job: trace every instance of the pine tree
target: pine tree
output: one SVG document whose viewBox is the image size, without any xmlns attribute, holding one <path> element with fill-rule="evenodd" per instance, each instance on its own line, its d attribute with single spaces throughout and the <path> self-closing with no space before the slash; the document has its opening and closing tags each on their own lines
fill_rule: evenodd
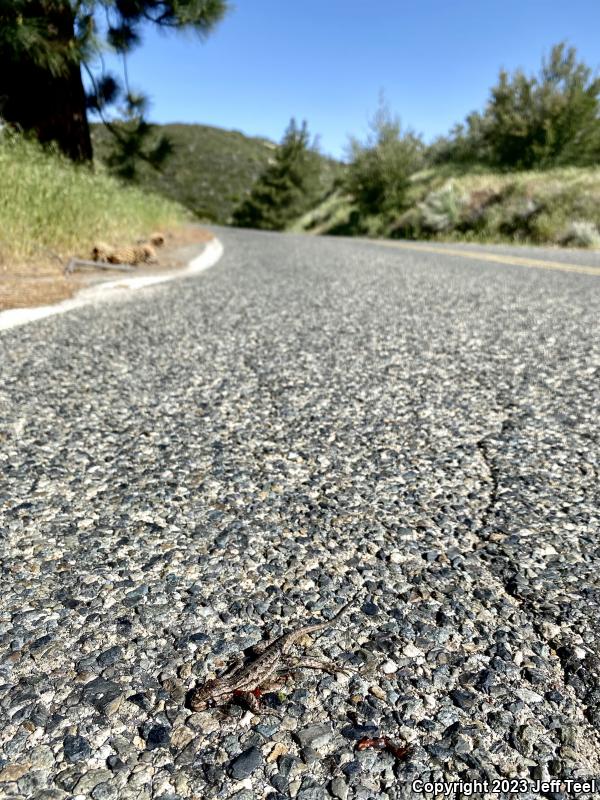
<svg viewBox="0 0 600 800">
<path fill-rule="evenodd" d="M 93 157 L 87 114 L 88 109 L 101 112 L 112 102 L 123 100 L 131 123 L 128 132 L 113 131 L 124 152 L 125 172 L 135 157 L 158 161 L 165 150 L 165 144 L 160 142 L 152 151 L 144 150 L 144 140 L 147 133 L 143 116 L 144 98 L 128 89 L 127 81 L 92 69 L 100 54 L 108 48 L 124 57 L 141 41 L 141 26 L 151 23 L 160 28 L 178 31 L 191 29 L 202 36 L 208 34 L 227 9 L 227 0 L 0 0 L 0 117 L 26 131 L 32 131 L 41 142 L 55 141 L 66 155 L 76 161 L 88 161 Z M 86 93 L 81 71 L 86 73 L 91 89 Z"/>
<path fill-rule="evenodd" d="M 233 214 L 233 223 L 241 227 L 249 227 L 270 230 L 282 230 L 292 221 L 309 208 L 314 200 L 319 188 L 319 159 L 314 146 L 310 142 L 310 137 L 305 120 L 300 127 L 292 117 L 272 162 L 258 179 L 247 198 Z"/>
</svg>

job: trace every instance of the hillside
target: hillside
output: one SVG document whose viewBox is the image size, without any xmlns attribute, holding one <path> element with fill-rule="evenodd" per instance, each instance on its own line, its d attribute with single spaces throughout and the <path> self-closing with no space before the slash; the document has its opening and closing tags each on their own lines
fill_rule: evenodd
<svg viewBox="0 0 600 800">
<path fill-rule="evenodd" d="M 174 146 L 174 154 L 168 158 L 162 171 L 157 171 L 146 165 L 140 166 L 138 182 L 141 186 L 175 200 L 190 209 L 198 218 L 220 223 L 227 223 L 235 207 L 250 189 L 256 179 L 266 166 L 276 145 L 266 139 L 249 137 L 237 131 L 230 131 L 205 125 L 185 124 L 156 125 L 156 136 L 167 134 Z M 103 160 L 109 151 L 111 144 L 111 134 L 101 125 L 93 125 L 92 136 L 96 159 Z"/>
<path fill-rule="evenodd" d="M 338 190 L 293 225 L 292 230 L 310 232 L 315 234 L 360 235 L 395 238 L 516 243 L 593 247 L 600 247 L 600 168 L 567 167 L 538 171 L 510 172 L 497 173 L 481 170 L 461 172 L 447 168 L 434 168 L 414 173 L 404 209 L 393 216 L 361 217 L 349 196 Z"/>
<path fill-rule="evenodd" d="M 269 162 L 277 145 L 267 139 L 247 136 L 239 132 L 198 124 L 168 124 L 155 126 L 154 137 L 166 134 L 174 144 L 174 151 L 160 172 L 142 163 L 136 181 L 141 186 L 176 201 L 189 209 L 198 219 L 224 224 L 228 223 L 234 210 L 248 193 Z M 96 160 L 103 161 L 110 150 L 112 136 L 102 125 L 92 125 L 92 137 Z M 322 180 L 324 193 L 328 192 L 339 170 L 339 164 L 331 159 L 322 157 Z"/>
</svg>

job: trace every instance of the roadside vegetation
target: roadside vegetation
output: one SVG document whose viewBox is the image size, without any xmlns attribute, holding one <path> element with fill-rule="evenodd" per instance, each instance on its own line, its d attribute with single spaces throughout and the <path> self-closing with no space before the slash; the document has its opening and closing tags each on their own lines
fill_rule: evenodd
<svg viewBox="0 0 600 800">
<path fill-rule="evenodd" d="M 339 189 L 292 224 L 289 230 L 334 235 L 357 235 L 379 237 L 452 241 L 515 243 L 583 247 L 600 247 L 600 168 L 564 167 L 541 171 L 526 171 L 518 173 L 479 171 L 463 174 L 446 169 L 432 168 L 421 170 L 410 176 L 403 207 L 397 214 L 361 214 L 353 197 L 346 191 Z"/>
<path fill-rule="evenodd" d="M 473 113 L 450 133 L 427 146 L 415 132 L 402 130 L 399 120 L 382 104 L 372 121 L 367 141 L 350 140 L 344 180 L 320 203 L 292 223 L 291 230 L 319 233 L 488 242 L 513 242 L 588 247 L 600 247 L 600 83 L 588 66 L 577 60 L 576 51 L 562 43 L 554 47 L 536 76 L 501 71 L 484 111 Z"/>
<path fill-rule="evenodd" d="M 4 273 L 16 263 L 73 255 L 88 256 L 92 245 L 97 239 L 129 242 L 152 231 L 184 222 L 189 216 L 183 207 L 167 199 L 124 184 L 101 168 L 94 171 L 88 166 L 79 166 L 55 150 L 44 148 L 37 143 L 5 129 L 0 131 L 0 217 L 3 221 L 0 236 L 0 268 Z"/>
</svg>

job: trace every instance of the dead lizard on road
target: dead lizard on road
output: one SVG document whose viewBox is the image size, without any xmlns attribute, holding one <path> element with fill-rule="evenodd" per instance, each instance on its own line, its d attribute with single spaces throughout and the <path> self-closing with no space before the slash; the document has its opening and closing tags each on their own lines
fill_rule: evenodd
<svg viewBox="0 0 600 800">
<path fill-rule="evenodd" d="M 291 664 L 288 655 L 294 643 L 305 635 L 328 628 L 343 615 L 352 603 L 347 603 L 330 619 L 320 623 L 300 627 L 281 636 L 265 646 L 255 660 L 246 665 L 235 665 L 230 673 L 208 681 L 201 687 L 193 691 L 190 696 L 189 706 L 192 711 L 198 712 L 214 706 L 224 705 L 239 697 L 254 713 L 259 710 L 260 687 L 264 685 L 278 673 L 287 668 L 301 668 L 324 669 L 328 671 L 338 671 L 334 665 L 311 660 L 304 660 Z"/>
</svg>

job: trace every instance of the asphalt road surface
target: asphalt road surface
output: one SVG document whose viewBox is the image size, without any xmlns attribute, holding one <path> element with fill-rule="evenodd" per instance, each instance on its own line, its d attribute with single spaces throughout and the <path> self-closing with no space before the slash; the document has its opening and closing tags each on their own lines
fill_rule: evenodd
<svg viewBox="0 0 600 800">
<path fill-rule="evenodd" d="M 401 798 L 415 796 L 431 781 L 463 781 L 463 797 L 480 781 L 480 796 L 575 797 L 578 786 L 558 781 L 600 778 L 600 478 L 599 473 L 600 261 L 597 255 L 486 248 L 506 261 L 495 262 L 466 246 L 463 255 L 362 242 L 218 230 L 226 252 L 219 264 L 197 277 L 145 290 L 125 302 L 92 306 L 0 334 L 0 556 L 0 796 L 45 798 L 287 798 Z M 193 714 L 185 707 L 187 693 L 252 645 L 301 623 L 330 617 L 349 598 L 355 605 L 334 628 L 302 642 L 297 652 L 334 661 L 350 674 L 300 670 L 263 698 L 258 717 L 236 704 Z M 362 739 L 378 737 L 410 750 L 358 746 Z"/>
</svg>

